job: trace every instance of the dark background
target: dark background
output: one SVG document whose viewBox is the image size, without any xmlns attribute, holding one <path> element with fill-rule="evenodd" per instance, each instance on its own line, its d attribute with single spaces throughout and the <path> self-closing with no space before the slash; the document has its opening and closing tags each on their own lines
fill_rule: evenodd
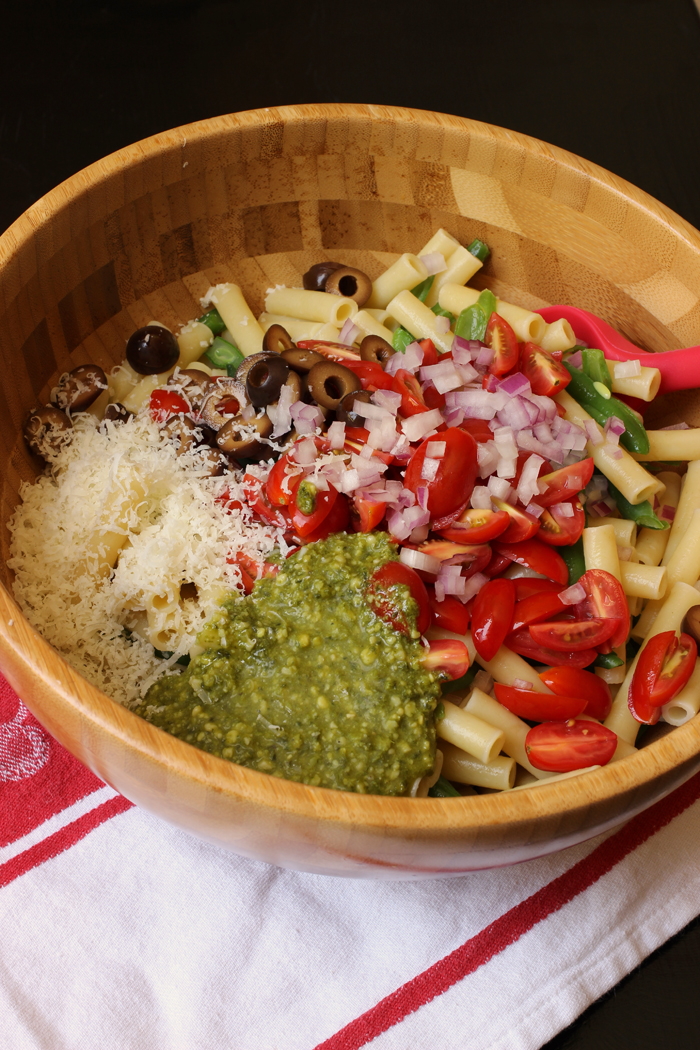
<svg viewBox="0 0 700 1050">
<path fill-rule="evenodd" d="M 49 189 L 84 166 L 125 145 L 162 130 L 223 113 L 274 105 L 333 101 L 390 104 L 454 113 L 524 132 L 573 151 L 632 181 L 700 228 L 700 19 L 692 0 L 407 0 L 364 0 L 244 3 L 209 0 L 17 0 L 12 9 L 4 3 L 0 71 L 0 231 Z M 548 1050 L 660 1050 L 697 1050 L 700 1044 L 696 1005 L 700 983 L 700 921 L 694 923 L 548 1045 Z"/>
</svg>

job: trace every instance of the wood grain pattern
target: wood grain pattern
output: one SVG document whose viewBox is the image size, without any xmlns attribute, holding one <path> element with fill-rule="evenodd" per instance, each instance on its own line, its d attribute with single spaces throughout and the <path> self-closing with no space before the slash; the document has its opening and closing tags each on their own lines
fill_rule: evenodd
<svg viewBox="0 0 700 1050">
<path fill-rule="evenodd" d="M 254 309 L 261 309 L 265 287 L 278 282 L 298 284 L 305 269 L 320 258 L 338 256 L 376 276 L 398 253 L 419 248 L 440 225 L 466 244 L 477 236 L 490 244 L 493 256 L 476 281 L 527 307 L 567 302 L 595 311 L 640 346 L 656 351 L 700 343 L 700 235 L 670 210 L 615 176 L 573 155 L 528 137 L 453 116 L 376 106 L 315 105 L 229 115 L 161 134 L 99 161 L 42 198 L 0 238 L 0 433 L 2 552 L 0 607 L 0 667 L 47 729 L 94 771 L 136 803 L 193 832 L 245 855 L 305 870 L 369 877 L 410 878 L 449 874 L 525 859 L 580 841 L 644 808 L 700 768 L 699 718 L 628 759 L 586 777 L 535 791 L 443 801 L 363 797 L 283 782 L 212 757 L 158 731 L 89 686 L 30 628 L 9 594 L 6 522 L 17 502 L 19 485 L 38 469 L 19 436 L 27 411 L 38 401 L 45 402 L 58 374 L 88 360 L 108 367 L 122 359 L 130 331 L 155 316 L 173 326 L 199 313 L 198 300 L 210 284 L 225 279 L 239 281 Z M 696 412 L 696 395 L 687 395 L 682 411 Z"/>
</svg>

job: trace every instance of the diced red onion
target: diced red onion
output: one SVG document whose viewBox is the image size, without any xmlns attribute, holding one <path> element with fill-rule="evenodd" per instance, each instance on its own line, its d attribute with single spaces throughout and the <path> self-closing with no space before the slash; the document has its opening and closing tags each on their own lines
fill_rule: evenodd
<svg viewBox="0 0 700 1050">
<path fill-rule="evenodd" d="M 350 468 L 338 478 L 337 486 L 341 492 L 348 493 L 352 492 L 361 487 L 361 482 L 358 470 Z"/>
<path fill-rule="evenodd" d="M 294 392 L 290 386 L 283 385 L 277 404 L 267 406 L 267 412 L 268 416 L 273 424 L 272 438 L 277 438 L 291 429 L 292 418 L 290 410 L 294 400 Z"/>
<path fill-rule="evenodd" d="M 480 591 L 485 584 L 489 582 L 487 577 L 481 573 L 476 573 L 466 581 L 465 585 L 464 592 L 461 596 L 461 600 L 465 603 Z"/>
<path fill-rule="evenodd" d="M 317 457 L 317 449 L 314 440 L 310 438 L 305 439 L 297 442 L 295 446 L 295 461 L 302 466 L 310 465 L 314 463 Z"/>
<path fill-rule="evenodd" d="M 507 403 L 497 414 L 498 423 L 511 427 L 515 432 L 524 429 L 532 425 L 533 421 L 537 419 L 538 413 L 534 406 L 528 404 L 526 400 L 518 395 L 510 399 Z"/>
<path fill-rule="evenodd" d="M 588 511 L 597 516 L 607 516 L 609 509 L 608 504 L 601 500 L 599 500 L 594 503 L 587 505 Z"/>
<path fill-rule="evenodd" d="M 550 509 L 555 517 L 569 518 L 574 516 L 574 509 L 571 503 L 565 502 L 561 502 L 552 505 Z"/>
<path fill-rule="evenodd" d="M 607 443 L 609 446 L 616 447 L 619 445 L 619 434 L 610 429 L 607 433 Z"/>
<path fill-rule="evenodd" d="M 500 457 L 498 450 L 492 441 L 480 442 L 477 445 L 477 461 L 479 469 L 479 474 L 482 479 L 487 477 L 492 474 L 497 467 Z"/>
<path fill-rule="evenodd" d="M 360 450 L 358 454 L 361 459 L 369 460 L 373 458 L 373 449 L 367 444 L 363 445 Z"/>
<path fill-rule="evenodd" d="M 426 540 L 429 534 L 430 528 L 429 524 L 424 524 L 413 529 L 409 536 L 409 541 L 412 543 L 421 543 Z"/>
<path fill-rule="evenodd" d="M 604 442 L 604 438 L 594 420 L 590 419 L 585 421 L 585 432 L 591 444 L 595 446 L 602 444 Z"/>
<path fill-rule="evenodd" d="M 399 556 L 401 562 L 409 567 L 437 575 L 440 570 L 441 563 L 438 559 L 422 552 L 406 547 L 402 547 Z"/>
<path fill-rule="evenodd" d="M 426 268 L 429 276 L 440 273 L 447 269 L 447 264 L 443 254 L 438 252 L 433 252 L 420 256 L 420 260 Z"/>
<path fill-rule="evenodd" d="M 424 353 L 418 342 L 413 342 L 407 346 L 405 352 L 393 354 L 387 361 L 384 367 L 385 372 L 389 375 L 393 376 L 399 369 L 403 368 L 414 374 L 422 364 Z"/>
<path fill-rule="evenodd" d="M 619 417 L 611 416 L 606 420 L 604 428 L 606 432 L 611 432 L 619 436 L 626 430 L 625 424 Z"/>
<path fill-rule="evenodd" d="M 419 441 L 435 430 L 443 423 L 443 418 L 439 409 L 434 409 L 426 412 L 418 413 L 403 420 L 401 426 L 403 432 L 410 441 Z"/>
<path fill-rule="evenodd" d="M 340 423 L 337 419 L 328 427 L 328 438 L 331 444 L 331 448 L 335 449 L 339 449 L 343 447 L 345 443 L 345 423 Z"/>
<path fill-rule="evenodd" d="M 533 688 L 532 684 L 530 681 L 518 678 L 513 679 L 513 687 L 524 690 L 532 690 Z"/>
<path fill-rule="evenodd" d="M 446 441 L 430 441 L 426 447 L 426 456 L 435 459 L 440 459 L 445 455 L 446 449 Z"/>
<path fill-rule="evenodd" d="M 389 410 L 377 404 L 364 402 L 356 399 L 353 403 L 353 412 L 367 419 L 383 419 L 389 414 Z"/>
<path fill-rule="evenodd" d="M 372 401 L 377 405 L 385 409 L 395 416 L 401 404 L 401 394 L 392 390 L 385 390 L 381 389 L 376 391 L 372 395 Z"/>
<path fill-rule="evenodd" d="M 616 447 L 611 450 L 611 454 L 614 459 L 618 460 L 624 457 L 624 451 L 621 447 Z"/>
<path fill-rule="evenodd" d="M 586 592 L 583 586 L 578 582 L 565 590 L 561 591 L 558 596 L 561 602 L 565 605 L 573 605 L 583 601 L 586 596 Z"/>
<path fill-rule="evenodd" d="M 489 367 L 493 360 L 495 352 L 493 347 L 488 347 L 484 345 L 480 349 L 474 362 L 478 367 L 487 368 Z"/>
<path fill-rule="evenodd" d="M 526 460 L 521 475 L 517 489 L 519 499 L 524 506 L 531 502 L 534 497 L 540 494 L 538 479 L 539 470 L 544 462 L 543 458 L 536 454 L 531 454 Z"/>
<path fill-rule="evenodd" d="M 470 502 L 473 509 L 491 509 L 491 494 L 487 486 L 478 485 L 473 488 Z"/>
<path fill-rule="evenodd" d="M 439 459 L 433 459 L 426 456 L 421 467 L 421 479 L 431 483 L 436 479 L 440 463 Z"/>
<path fill-rule="evenodd" d="M 411 530 L 418 527 L 428 524 L 430 521 L 430 515 L 428 511 L 423 509 L 418 505 L 407 508 L 402 512 L 405 522 L 409 525 Z"/>
<path fill-rule="evenodd" d="M 516 372 L 502 380 L 499 387 L 500 390 L 512 397 L 522 394 L 529 394 L 531 391 L 531 386 L 529 381 L 525 375 L 520 372 Z"/>
<path fill-rule="evenodd" d="M 438 577 L 435 582 L 435 596 L 437 603 L 445 601 L 445 593 L 444 584 L 442 580 Z"/>
<path fill-rule="evenodd" d="M 676 513 L 676 508 L 668 505 L 664 505 L 659 516 L 665 520 L 670 522 L 674 521 Z"/>
<path fill-rule="evenodd" d="M 479 378 L 479 372 L 470 364 L 463 364 L 455 362 L 455 367 L 457 372 L 461 378 L 464 385 L 472 383 Z"/>
<path fill-rule="evenodd" d="M 499 385 L 499 381 L 495 375 L 490 374 L 485 376 L 485 384 L 483 388 L 490 393 L 494 393 L 498 391 Z M 502 396 L 507 397 L 507 394 Z"/>
<path fill-rule="evenodd" d="M 399 542 L 406 539 L 410 534 L 412 527 L 408 525 L 403 516 L 403 511 L 397 510 L 391 513 L 387 519 L 387 524 L 390 534 Z"/>
<path fill-rule="evenodd" d="M 464 390 L 451 392 L 446 395 L 446 405 L 451 408 L 461 408 L 464 412 L 466 417 L 487 420 L 493 419 L 497 412 L 504 407 L 507 402 L 507 397 L 499 392 L 491 393 L 485 390 Z"/>
<path fill-rule="evenodd" d="M 247 404 L 249 405 L 245 405 L 241 411 L 241 415 L 245 423 L 250 423 L 256 416 L 256 408 L 251 404 Z"/>
<path fill-rule="evenodd" d="M 488 488 L 492 495 L 501 500 L 506 500 L 512 491 L 512 487 L 506 479 L 498 478 L 492 474 L 489 478 L 488 483 Z"/>
<path fill-rule="evenodd" d="M 613 375 L 615 379 L 621 379 L 633 377 L 641 375 L 641 363 L 637 358 L 625 361 L 615 361 L 613 367 Z"/>
<path fill-rule="evenodd" d="M 544 512 L 544 508 L 534 502 L 530 502 L 526 507 L 526 512 L 533 517 L 539 519 Z"/>
<path fill-rule="evenodd" d="M 418 503 L 422 509 L 427 510 L 428 506 L 429 490 L 427 486 L 420 485 L 417 489 L 417 497 Z"/>
<path fill-rule="evenodd" d="M 351 346 L 361 334 L 360 330 L 353 322 L 351 318 L 348 318 L 345 322 L 338 336 L 338 342 Z"/>
<path fill-rule="evenodd" d="M 443 411 L 444 420 L 448 427 L 456 427 L 460 425 L 465 418 L 463 410 L 458 408 L 450 408 L 448 411 L 447 406 Z"/>
<path fill-rule="evenodd" d="M 678 430 L 683 430 L 690 429 L 689 425 L 685 422 L 681 422 L 660 428 L 659 429 L 667 431 Z"/>
<path fill-rule="evenodd" d="M 436 331 L 441 334 L 445 334 L 449 331 L 451 326 L 449 318 L 444 315 L 438 315 L 436 318 L 434 323 Z"/>
<path fill-rule="evenodd" d="M 569 364 L 573 367 L 580 369 L 582 368 L 582 358 L 581 351 L 577 350 L 576 352 L 572 354 L 567 357 L 567 364 Z"/>
<path fill-rule="evenodd" d="M 402 487 L 402 488 L 397 497 L 397 503 L 403 508 L 414 506 L 416 502 L 416 495 L 412 490 Z"/>
</svg>

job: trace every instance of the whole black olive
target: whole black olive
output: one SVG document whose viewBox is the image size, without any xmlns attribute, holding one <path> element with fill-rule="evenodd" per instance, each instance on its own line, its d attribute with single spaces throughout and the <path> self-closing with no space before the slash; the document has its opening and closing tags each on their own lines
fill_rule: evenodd
<svg viewBox="0 0 700 1050">
<path fill-rule="evenodd" d="M 120 424 L 126 422 L 135 414 L 125 408 L 123 404 L 117 402 L 108 405 L 105 411 L 104 420 Z"/>
<path fill-rule="evenodd" d="M 63 432 L 72 428 L 71 422 L 65 413 L 54 407 L 48 406 L 32 410 L 27 419 L 23 433 L 26 441 L 32 451 L 45 458 L 50 451 L 56 451 L 60 446 Z"/>
<path fill-rule="evenodd" d="M 167 329 L 159 325 L 149 325 L 139 329 L 131 335 L 127 343 L 126 354 L 127 361 L 136 372 L 143 375 L 157 374 L 168 370 L 175 365 L 179 357 L 179 347 L 176 337 Z"/>
<path fill-rule="evenodd" d="M 353 411 L 353 406 L 355 401 L 359 401 L 365 403 L 371 403 L 371 393 L 367 390 L 359 390 L 345 395 L 336 409 L 336 420 L 347 424 L 354 427 L 364 427 L 365 423 L 364 417 L 362 417 Z"/>
<path fill-rule="evenodd" d="M 330 261 L 325 261 L 313 265 L 303 276 L 303 289 L 321 291 L 325 290 L 326 282 L 330 274 L 336 270 L 343 268 L 343 264 Z"/>
<path fill-rule="evenodd" d="M 84 411 L 95 401 L 108 386 L 106 375 L 98 365 L 82 365 L 61 376 L 58 385 L 52 392 L 51 400 L 56 407 L 64 411 L 73 412 Z"/>
<path fill-rule="evenodd" d="M 343 296 L 352 299 L 361 307 L 368 301 L 372 293 L 372 281 L 363 271 L 350 267 L 343 267 L 334 271 L 327 279 L 324 290 L 329 293 Z"/>
<path fill-rule="evenodd" d="M 392 346 L 380 336 L 371 334 L 364 337 L 360 345 L 360 357 L 364 360 L 375 362 L 384 367 L 389 359 L 395 352 Z"/>
<path fill-rule="evenodd" d="M 282 387 L 285 383 L 289 375 L 290 369 L 286 361 L 279 355 L 270 355 L 258 361 L 249 369 L 246 380 L 246 392 L 249 399 L 256 408 L 264 407 L 277 401 Z"/>
<path fill-rule="evenodd" d="M 282 357 L 294 371 L 302 375 L 308 373 L 315 364 L 320 363 L 327 359 L 315 350 L 295 348 L 282 352 Z"/>
<path fill-rule="evenodd" d="M 325 360 L 321 363 L 314 365 L 308 375 L 307 380 L 309 390 L 316 403 L 322 408 L 335 410 L 344 397 L 351 393 L 361 389 L 361 383 L 357 376 L 349 369 L 335 362 Z"/>
<path fill-rule="evenodd" d="M 681 632 L 690 635 L 700 647 L 700 605 L 690 607 L 683 620 L 681 627 Z"/>
<path fill-rule="evenodd" d="M 262 342 L 263 351 L 280 354 L 287 350 L 293 349 L 295 345 L 286 329 L 281 325 L 277 324 L 273 324 L 266 331 Z"/>
<path fill-rule="evenodd" d="M 249 421 L 243 420 L 241 416 L 237 416 L 227 421 L 218 432 L 216 440 L 219 448 L 237 460 L 261 458 L 270 451 L 269 447 L 257 439 L 260 437 L 265 438 L 269 436 L 273 429 L 271 420 L 264 414 Z"/>
</svg>

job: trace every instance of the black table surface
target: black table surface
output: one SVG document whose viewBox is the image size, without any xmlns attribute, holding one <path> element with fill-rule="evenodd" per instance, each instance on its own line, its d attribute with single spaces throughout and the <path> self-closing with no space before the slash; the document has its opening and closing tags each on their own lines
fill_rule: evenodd
<svg viewBox="0 0 700 1050">
<path fill-rule="evenodd" d="M 638 185 L 700 228 L 700 18 L 692 0 L 529 0 L 355 1 L 255 4 L 216 0 L 20 0 L 3 11 L 0 71 L 0 231 L 41 195 L 81 168 L 120 147 L 157 132 L 206 117 L 265 106 L 333 101 L 390 104 L 454 113 L 527 133 L 578 153 Z M 696 1050 L 700 1045 L 696 1008 L 700 974 L 700 920 L 695 921 L 546 1046 L 548 1050 L 605 1050 L 609 1048 Z"/>
</svg>

